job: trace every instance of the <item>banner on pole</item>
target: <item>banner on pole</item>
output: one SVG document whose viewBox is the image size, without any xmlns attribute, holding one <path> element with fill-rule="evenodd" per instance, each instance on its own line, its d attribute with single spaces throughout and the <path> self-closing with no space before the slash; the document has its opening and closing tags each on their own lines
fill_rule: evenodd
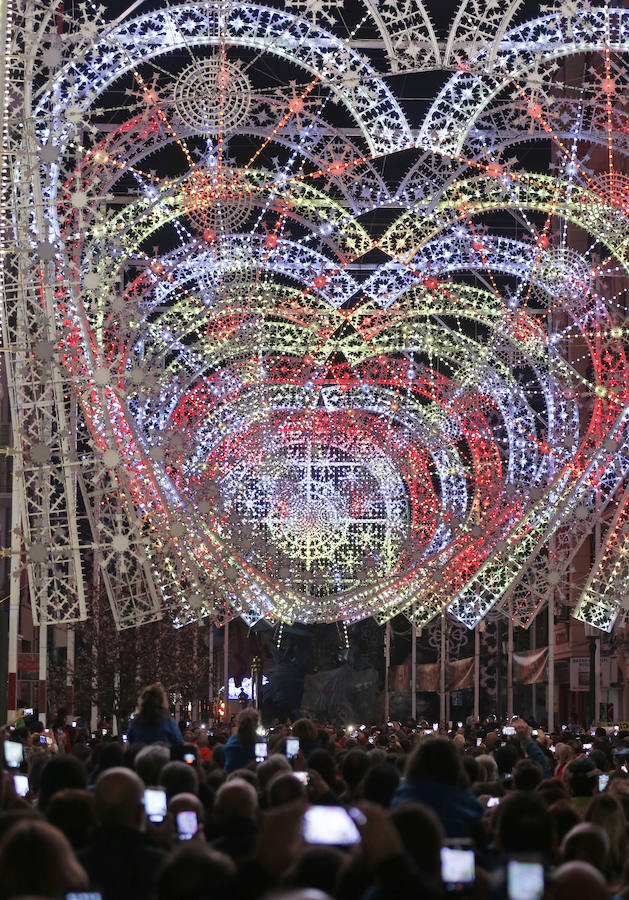
<svg viewBox="0 0 629 900">
<path fill-rule="evenodd" d="M 522 684 L 530 685 L 545 681 L 547 677 L 548 648 L 542 648 L 533 650 L 519 652 L 513 654 L 513 680 Z"/>
<path fill-rule="evenodd" d="M 436 692 L 439 690 L 439 666 L 436 662 L 429 664 L 423 664 L 417 665 L 417 691 Z"/>
<path fill-rule="evenodd" d="M 612 684 L 619 682 L 618 667 L 618 662 L 616 656 L 607 656 L 600 659 L 600 672 L 601 682 L 600 686 L 602 691 L 608 691 Z"/>
<path fill-rule="evenodd" d="M 391 666 L 389 676 L 389 689 L 394 692 L 408 692 L 410 688 L 410 666 L 408 661 L 404 665 Z"/>
<path fill-rule="evenodd" d="M 570 691 L 589 691 L 590 687 L 590 661 L 589 657 L 572 657 L 570 660 Z M 618 666 L 616 657 L 600 657 L 600 686 L 601 690 L 606 691 L 610 689 L 610 686 L 618 681 Z"/>
<path fill-rule="evenodd" d="M 590 662 L 589 657 L 572 657 L 570 660 L 570 690 L 578 692 L 581 691 L 589 691 L 590 685 Z"/>
<path fill-rule="evenodd" d="M 452 691 L 458 691 L 467 688 L 471 688 L 473 683 L 474 663 L 474 657 L 467 658 L 451 662 L 447 666 L 446 689 Z"/>
</svg>

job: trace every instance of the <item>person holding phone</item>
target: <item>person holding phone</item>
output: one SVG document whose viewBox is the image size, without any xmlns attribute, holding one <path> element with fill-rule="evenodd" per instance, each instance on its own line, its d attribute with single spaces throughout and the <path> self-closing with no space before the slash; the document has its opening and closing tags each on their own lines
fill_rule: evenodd
<svg viewBox="0 0 629 900">
<path fill-rule="evenodd" d="M 257 792 L 253 786 L 243 779 L 235 777 L 221 785 L 216 794 L 213 812 L 219 835 L 212 842 L 211 847 L 230 856 L 237 864 L 250 856 L 254 849 L 258 832 L 259 801 Z"/>
<path fill-rule="evenodd" d="M 544 778 L 549 778 L 552 774 L 550 765 L 546 756 L 538 744 L 533 738 L 532 733 L 532 729 L 524 719 L 518 718 L 511 723 L 515 728 L 517 741 L 518 741 L 523 752 L 535 763 L 539 766 L 542 771 Z"/>
<path fill-rule="evenodd" d="M 182 735 L 174 720 L 170 716 L 167 697 L 162 683 L 156 683 L 144 688 L 140 696 L 135 717 L 131 720 L 128 731 L 128 744 L 138 743 L 149 744 L 163 742 L 172 747 L 183 745 Z"/>
<path fill-rule="evenodd" d="M 128 769 L 118 767 L 106 770 L 97 779 L 94 794 L 97 817 L 101 824 L 87 846 L 76 855 L 87 872 L 93 886 L 101 891 L 103 900 L 117 900 L 122 897 L 132 897 L 136 900 L 148 900 L 153 894 L 161 866 L 167 854 L 152 843 L 144 831 L 146 820 L 144 797 L 145 786 L 137 774 Z"/>
<path fill-rule="evenodd" d="M 179 840 L 192 840 L 204 842 L 206 838 L 204 833 L 205 825 L 205 809 L 201 801 L 196 795 L 188 793 L 181 793 L 171 799 L 168 804 L 168 811 L 176 825 L 177 836 Z M 182 817 L 181 813 L 194 815 L 196 822 L 196 827 L 193 833 L 188 837 L 184 837 L 184 825 L 188 826 L 191 816 Z M 186 834 L 190 834 L 187 830 Z"/>
<path fill-rule="evenodd" d="M 406 778 L 395 791 L 392 802 L 392 808 L 401 803 L 414 802 L 423 803 L 435 811 L 442 823 L 448 838 L 474 838 L 484 813 L 484 808 L 469 788 L 469 782 L 463 768 L 461 756 L 453 743 L 446 738 L 428 738 L 413 751 L 408 759 L 405 772 Z"/>
<path fill-rule="evenodd" d="M 240 768 L 244 768 L 251 762 L 255 761 L 255 746 L 259 739 L 257 732 L 259 725 L 259 712 L 253 708 L 246 708 L 239 713 L 236 726 L 236 733 L 231 736 L 223 748 L 224 756 L 224 768 L 229 773 Z"/>
</svg>

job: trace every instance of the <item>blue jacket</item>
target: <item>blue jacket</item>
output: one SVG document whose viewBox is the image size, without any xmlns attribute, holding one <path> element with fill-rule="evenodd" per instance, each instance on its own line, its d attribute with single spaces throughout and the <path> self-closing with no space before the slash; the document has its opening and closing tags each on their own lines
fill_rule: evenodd
<svg viewBox="0 0 629 900">
<path fill-rule="evenodd" d="M 224 759 L 224 769 L 229 773 L 241 768 L 245 768 L 251 762 L 255 760 L 254 744 L 241 744 L 240 740 L 237 734 L 233 734 L 228 740 L 223 749 Z"/>
<path fill-rule="evenodd" d="M 391 807 L 409 802 L 419 802 L 431 808 L 441 820 L 447 836 L 453 838 L 476 838 L 476 829 L 483 815 L 483 807 L 471 791 L 467 788 L 439 781 L 421 778 L 402 781 L 394 793 Z"/>
<path fill-rule="evenodd" d="M 535 740 L 531 738 L 524 743 L 523 748 L 529 758 L 541 768 L 544 778 L 550 778 L 552 774 L 548 760 L 546 756 Z"/>
<path fill-rule="evenodd" d="M 136 719 L 132 720 L 129 726 L 128 733 L 128 744 L 137 743 L 151 744 L 160 741 L 166 743 L 171 746 L 183 744 L 182 734 L 173 719 L 168 716 L 164 715 L 160 723 L 155 725 L 147 725 L 140 722 Z"/>
</svg>

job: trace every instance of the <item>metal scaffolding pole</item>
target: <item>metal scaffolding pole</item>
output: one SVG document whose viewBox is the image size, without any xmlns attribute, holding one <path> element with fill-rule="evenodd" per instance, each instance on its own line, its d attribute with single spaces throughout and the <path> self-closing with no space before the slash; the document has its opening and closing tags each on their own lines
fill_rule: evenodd
<svg viewBox="0 0 629 900">
<path fill-rule="evenodd" d="M 416 719 L 417 711 L 417 687 L 416 683 L 417 643 L 417 630 L 415 625 L 413 625 L 411 631 L 411 716 L 414 721 Z"/>
<path fill-rule="evenodd" d="M 446 715 L 446 616 L 444 610 L 441 615 L 440 655 L 440 721 L 445 723 Z"/>
<path fill-rule="evenodd" d="M 387 621 L 385 628 L 384 650 L 385 662 L 385 676 L 384 709 L 384 718 L 385 722 L 389 721 L 390 709 L 389 681 L 390 661 L 391 628 L 390 621 Z"/>
<path fill-rule="evenodd" d="M 474 704 L 473 711 L 474 719 L 477 720 L 480 718 L 480 630 L 478 622 L 474 631 Z"/>
<path fill-rule="evenodd" d="M 213 718 L 213 704 L 215 703 L 214 692 L 214 626 L 211 620 L 208 620 L 208 718 Z"/>
<path fill-rule="evenodd" d="M 224 700 L 225 704 L 225 719 L 229 722 L 229 618 L 226 613 L 224 621 L 224 636 L 223 661 Z"/>
<path fill-rule="evenodd" d="M 513 683 L 513 663 L 514 641 L 513 604 L 512 598 L 509 602 L 508 634 L 507 645 L 507 715 L 510 719 L 514 714 Z"/>
<path fill-rule="evenodd" d="M 11 539 L 9 605 L 8 654 L 8 693 L 7 704 L 9 721 L 15 716 L 17 701 L 18 645 L 18 637 L 21 583 L 20 556 L 21 549 L 19 489 L 19 481 L 14 476 L 11 510 Z"/>
<path fill-rule="evenodd" d="M 45 726 L 47 715 L 47 674 L 48 652 L 48 619 L 46 598 L 42 596 L 40 612 L 39 643 L 38 698 L 39 721 Z"/>
<path fill-rule="evenodd" d="M 554 619 L 555 607 L 555 603 L 554 592 L 552 592 L 548 602 L 548 675 L 547 698 L 547 715 L 548 721 L 547 725 L 549 733 L 554 730 L 554 699 L 555 688 L 554 684 L 555 630 L 555 623 Z"/>
<path fill-rule="evenodd" d="M 75 655 L 75 631 L 73 626 L 69 625 L 67 628 L 67 648 L 66 695 L 66 712 L 69 719 L 73 718 L 74 706 L 74 677 Z"/>
</svg>

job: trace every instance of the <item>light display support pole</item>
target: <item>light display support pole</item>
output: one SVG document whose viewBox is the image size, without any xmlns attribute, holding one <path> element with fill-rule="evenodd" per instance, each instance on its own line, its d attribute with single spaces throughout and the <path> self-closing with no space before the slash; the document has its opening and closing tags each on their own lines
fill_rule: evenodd
<svg viewBox="0 0 629 900">
<path fill-rule="evenodd" d="M 534 720 L 536 720 L 537 714 L 537 684 L 533 683 L 531 686 L 531 700 L 532 716 Z M 530 650 L 536 650 L 536 630 L 537 620 L 534 619 L 530 628 Z"/>
<path fill-rule="evenodd" d="M 411 716 L 413 720 L 416 720 L 417 710 L 417 701 L 416 668 L 417 646 L 417 630 L 415 625 L 412 625 L 411 632 Z"/>
<path fill-rule="evenodd" d="M 446 715 L 446 615 L 444 610 L 441 614 L 440 670 L 440 721 L 445 723 Z"/>
<path fill-rule="evenodd" d="M 474 696 L 473 715 L 475 720 L 480 720 L 480 628 L 478 623 L 474 630 Z"/>
<path fill-rule="evenodd" d="M 38 700 L 39 720 L 42 725 L 46 726 L 47 704 L 47 672 L 48 650 L 48 631 L 47 598 L 42 594 L 42 598 L 40 612 L 39 637 L 39 659 L 38 682 Z"/>
<path fill-rule="evenodd" d="M 74 678 L 75 656 L 75 631 L 72 625 L 68 625 L 67 630 L 67 645 L 66 668 L 66 702 L 67 720 L 69 721 L 73 718 L 74 704 Z"/>
<path fill-rule="evenodd" d="M 595 676 L 595 683 L 594 698 L 595 702 L 594 709 L 595 711 L 594 720 L 597 721 L 601 718 L 600 714 L 601 704 L 601 640 L 600 635 L 596 637 L 595 658 L 594 664 Z"/>
<path fill-rule="evenodd" d="M 513 606 L 513 600 L 510 598 L 509 605 L 508 634 L 507 653 L 507 715 L 510 719 L 514 714 L 513 683 L 513 663 L 514 641 Z"/>
<path fill-rule="evenodd" d="M 208 718 L 212 719 L 214 717 L 213 712 L 213 705 L 215 700 L 214 695 L 214 627 L 212 621 L 208 619 Z"/>
<path fill-rule="evenodd" d="M 600 717 L 601 695 L 601 633 L 597 628 L 592 629 L 595 639 L 593 691 L 594 715 L 592 721 L 598 721 Z M 594 531 L 595 549 L 595 559 L 598 559 L 601 547 L 601 519 L 600 521 L 601 505 L 600 490 L 598 490 L 596 495 L 597 517 Z"/>
<path fill-rule="evenodd" d="M 91 652 L 93 669 L 92 686 L 92 696 L 90 714 L 90 727 L 92 732 L 96 731 L 98 725 L 99 713 L 97 701 L 98 689 L 97 669 L 98 665 L 98 643 L 100 626 L 99 609 L 100 577 L 100 561 L 97 549 L 94 553 L 93 576 L 92 575 L 93 588 L 93 608 L 95 639 L 92 645 Z"/>
<path fill-rule="evenodd" d="M 229 722 L 229 617 L 225 613 L 224 626 L 223 666 L 225 714 L 225 720 Z"/>
<path fill-rule="evenodd" d="M 384 705 L 384 718 L 385 722 L 389 722 L 390 708 L 389 679 L 390 665 L 391 624 L 389 620 L 387 622 L 385 628 L 384 650 L 385 662 L 385 682 Z"/>
<path fill-rule="evenodd" d="M 589 647 L 589 693 L 586 713 L 588 726 L 591 727 L 596 718 L 596 686 L 597 675 L 596 664 L 597 646 L 598 642 L 594 634 L 594 627 L 586 627 L 586 634 Z"/>
<path fill-rule="evenodd" d="M 552 591 L 548 603 L 548 672 L 547 695 L 547 727 L 549 732 L 552 732 L 554 728 L 554 691 L 555 687 L 554 683 L 555 631 L 555 602 L 554 591 Z"/>
<path fill-rule="evenodd" d="M 11 540 L 9 605 L 8 662 L 8 716 L 9 720 L 15 715 L 17 702 L 18 640 L 21 582 L 20 575 L 20 561 L 21 543 L 19 502 L 20 498 L 18 480 L 14 474 L 13 481 L 12 506 L 11 517 Z"/>
</svg>

